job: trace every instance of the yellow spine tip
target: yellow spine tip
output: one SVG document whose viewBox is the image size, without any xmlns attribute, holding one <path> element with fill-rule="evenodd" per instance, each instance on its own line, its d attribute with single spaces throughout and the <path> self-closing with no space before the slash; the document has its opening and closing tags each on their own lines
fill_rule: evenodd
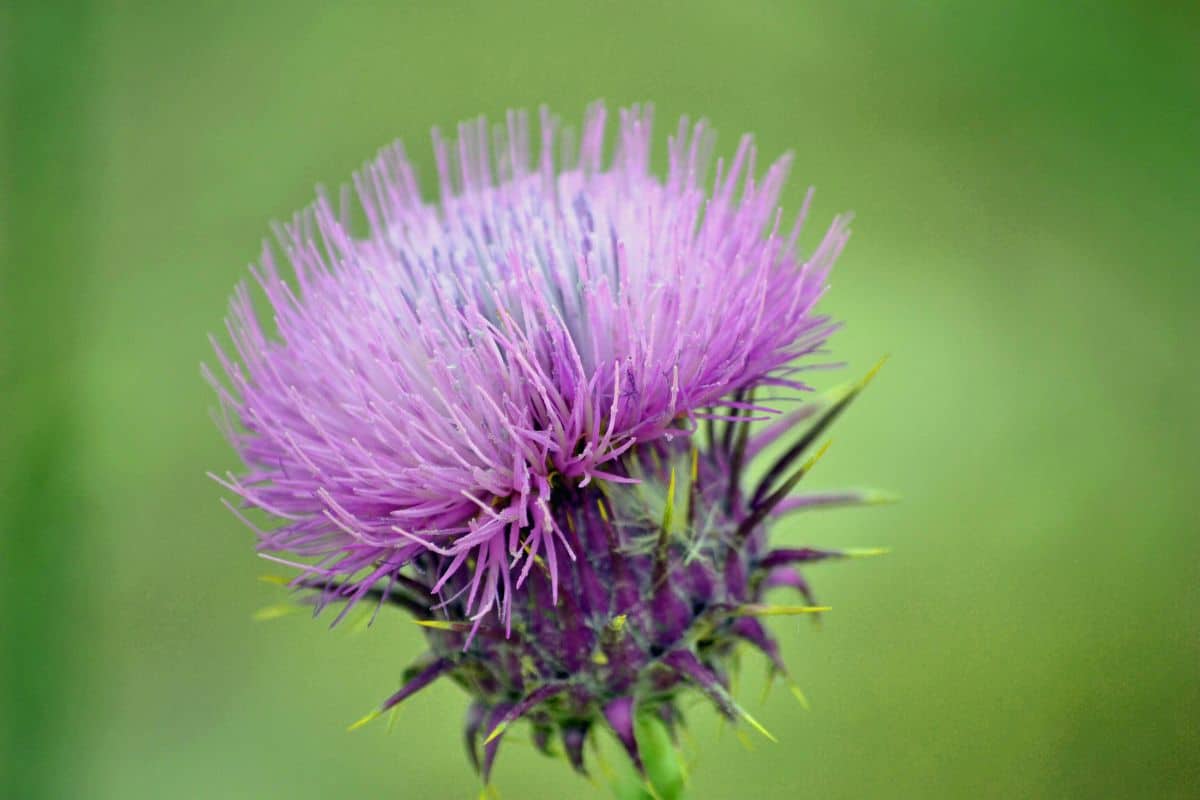
<svg viewBox="0 0 1200 800">
<path fill-rule="evenodd" d="M 373 721 L 381 715 L 380 710 L 373 710 L 355 722 L 348 726 L 347 731 L 352 732 L 364 726 Z"/>
<path fill-rule="evenodd" d="M 762 735 L 773 743 L 778 743 L 778 739 L 773 735 L 760 723 L 745 710 L 739 709 L 739 712 L 743 719 Z"/>
<path fill-rule="evenodd" d="M 882 357 L 868 372 L 860 381 L 858 385 L 859 389 L 865 388 L 875 377 L 890 357 L 890 354 Z"/>
<path fill-rule="evenodd" d="M 834 440 L 829 439 L 806 461 L 802 468 L 805 473 L 812 469 L 823 457 L 829 449 Z"/>
<path fill-rule="evenodd" d="M 673 466 L 670 472 L 667 493 L 661 525 L 661 529 L 665 531 L 670 531 L 673 515 L 676 493 L 676 471 Z"/>
<path fill-rule="evenodd" d="M 287 604 L 277 604 L 261 608 L 253 614 L 253 619 L 258 622 L 264 622 L 280 618 L 295 613 L 297 607 Z"/>
<path fill-rule="evenodd" d="M 872 548 L 848 548 L 843 550 L 846 557 L 853 558 L 861 558 L 885 555 L 890 553 L 892 549 L 885 547 L 876 547 Z"/>
<path fill-rule="evenodd" d="M 500 722 L 483 741 L 483 745 L 487 745 L 502 735 L 508 726 L 508 722 Z"/>
<path fill-rule="evenodd" d="M 734 612 L 734 616 L 790 616 L 806 614 L 815 614 L 833 610 L 830 606 L 775 605 L 749 604 L 738 607 Z"/>
<path fill-rule="evenodd" d="M 459 630 L 462 623 L 458 623 L 442 620 L 421 620 L 415 619 L 411 622 L 422 627 L 439 630 L 452 631 Z"/>
</svg>

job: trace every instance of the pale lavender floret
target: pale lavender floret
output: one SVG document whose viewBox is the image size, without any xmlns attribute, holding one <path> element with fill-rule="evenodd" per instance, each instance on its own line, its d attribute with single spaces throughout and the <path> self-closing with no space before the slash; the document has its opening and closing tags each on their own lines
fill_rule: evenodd
<svg viewBox="0 0 1200 800">
<path fill-rule="evenodd" d="M 349 579 L 361 595 L 424 552 L 438 554 L 447 564 L 435 592 L 474 559 L 465 606 L 476 620 L 495 608 L 508 621 L 514 595 L 536 562 L 546 563 L 556 596 L 560 561 L 577 557 L 550 511 L 551 488 L 558 480 L 585 487 L 591 480 L 629 481 L 610 465 L 634 445 L 685 434 L 720 400 L 752 384 L 796 386 L 794 360 L 817 351 L 834 326 L 814 311 L 829 269 L 849 236 L 844 218 L 835 221 L 810 258 L 799 258 L 796 245 L 805 211 L 784 230 L 776 207 L 790 159 L 782 158 L 756 178 L 754 145 L 744 137 L 730 163 L 718 160 L 711 191 L 704 180 L 713 136 L 705 124 L 682 121 L 669 143 L 666 179 L 650 173 L 650 112 L 636 107 L 621 112 L 612 164 L 604 163 L 605 110 L 597 104 L 586 113 L 576 154 L 556 120 L 543 110 L 536 147 L 526 115 L 514 112 L 493 132 L 482 120 L 461 126 L 456 144 L 434 136 L 441 200 L 422 201 L 412 166 L 399 144 L 385 151 L 354 182 L 369 229 L 365 238 L 353 234 L 348 203 L 336 210 L 325 195 L 280 231 L 280 245 L 291 266 L 288 283 L 268 245 L 253 273 L 270 305 L 274 333 L 259 324 L 247 286 L 237 289 L 228 326 L 237 359 L 217 350 L 228 384 L 213 380 L 229 419 L 228 434 L 248 465 L 247 473 L 223 481 L 250 506 L 282 519 L 282 526 L 260 533 L 260 549 L 316 561 L 300 565 L 308 575 Z M 750 413 L 753 402 L 721 404 Z"/>
</svg>

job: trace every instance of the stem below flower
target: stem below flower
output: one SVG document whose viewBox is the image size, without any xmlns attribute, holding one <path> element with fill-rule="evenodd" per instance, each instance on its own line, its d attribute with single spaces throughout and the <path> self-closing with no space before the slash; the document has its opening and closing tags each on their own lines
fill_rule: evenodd
<svg viewBox="0 0 1200 800">
<path fill-rule="evenodd" d="M 645 779 L 631 768 L 615 777 L 611 787 L 617 800 L 684 800 L 687 774 L 682 754 L 674 744 L 666 726 L 658 716 L 653 714 L 640 714 L 636 719 L 635 731 L 638 747 L 646 773 Z"/>
</svg>

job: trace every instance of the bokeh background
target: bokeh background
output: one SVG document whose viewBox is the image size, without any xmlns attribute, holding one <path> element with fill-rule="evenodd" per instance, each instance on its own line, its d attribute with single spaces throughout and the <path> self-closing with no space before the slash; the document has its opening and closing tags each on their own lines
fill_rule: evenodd
<svg viewBox="0 0 1200 800">
<path fill-rule="evenodd" d="M 1200 418 L 1198 414 L 1200 18 L 1193 3 L 687 2 L 333 4 L 296 0 L 247 3 L 8 2 L 0 5 L 3 103 L 0 488 L 0 796 L 7 798 L 472 798 L 479 789 L 458 745 L 464 695 L 442 684 L 409 702 L 390 736 L 382 724 L 348 735 L 344 726 L 389 693 L 420 644 L 418 630 L 395 613 L 360 635 L 297 616 L 256 624 L 252 612 L 282 597 L 255 577 L 267 569 L 203 472 L 237 465 L 207 414 L 214 401 L 198 373 L 231 292 L 273 221 L 308 203 L 316 182 L 337 186 L 381 145 L 402 136 L 429 177 L 428 127 L 542 102 L 573 118 L 593 99 L 655 101 L 663 129 L 683 112 L 710 117 L 725 151 L 748 129 L 767 153 L 798 152 L 789 205 L 817 186 L 816 220 L 853 208 L 858 223 L 824 308 L 849 322 L 835 342 L 854 378 L 885 352 L 892 361 L 839 428 L 812 485 L 871 485 L 901 491 L 902 505 L 795 518 L 779 535 L 791 543 L 892 546 L 891 556 L 812 570 L 820 595 L 835 607 L 820 631 L 790 619 L 774 626 L 814 708 L 804 713 L 781 691 L 760 707 L 761 665 L 748 659 L 740 696 L 782 742 L 745 748 L 706 711 L 693 713 L 694 798 L 1200 797 Z M 508 736 L 495 777 L 503 798 L 605 797 L 598 789 Z"/>
</svg>

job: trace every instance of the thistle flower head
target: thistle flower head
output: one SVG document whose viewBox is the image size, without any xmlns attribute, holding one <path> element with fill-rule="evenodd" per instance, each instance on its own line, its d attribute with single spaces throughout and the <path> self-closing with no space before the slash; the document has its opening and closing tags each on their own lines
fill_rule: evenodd
<svg viewBox="0 0 1200 800">
<path fill-rule="evenodd" d="M 671 726 L 679 718 L 675 698 L 684 686 L 698 687 L 728 715 L 741 714 L 726 687 L 728 660 L 737 642 L 750 642 L 782 669 L 776 645 L 760 622 L 766 589 L 785 584 L 810 595 L 794 564 L 841 554 L 830 551 L 768 549 L 767 525 L 784 510 L 869 499 L 855 493 L 790 498 L 812 455 L 810 446 L 855 393 L 783 413 L 781 394 L 808 389 L 799 379 L 836 325 L 816 311 L 830 267 L 849 236 L 845 219 L 836 219 L 814 251 L 803 257 L 797 242 L 808 205 L 787 225 L 777 207 L 790 159 L 782 157 L 760 174 L 749 137 L 709 175 L 713 137 L 706 124 L 683 121 L 668 142 L 665 178 L 651 172 L 651 112 L 637 107 L 620 112 L 611 159 L 605 157 L 606 110 L 596 104 L 575 136 L 543 110 L 536 138 L 526 114 L 512 113 L 494 130 L 482 120 L 460 126 L 456 140 L 433 137 L 441 191 L 437 203 L 425 201 L 401 145 L 385 150 L 355 178 L 358 202 L 335 205 L 324 195 L 276 233 L 291 268 L 285 275 L 268 245 L 252 272 L 270 306 L 274 330 L 262 327 L 247 286 L 237 289 L 228 326 L 236 353 L 216 349 L 226 379 L 209 375 L 225 412 L 227 434 L 247 464 L 244 474 L 219 479 L 248 507 L 264 511 L 279 523 L 258 533 L 260 551 L 301 569 L 294 582 L 317 606 L 370 600 L 406 606 L 426 626 L 431 649 L 385 709 L 446 674 L 474 697 L 467 724 L 469 753 L 486 774 L 503 730 L 519 718 L 530 718 L 542 746 L 557 732 L 572 763 L 582 768 L 582 745 L 590 725 L 605 719 L 638 764 L 634 713 L 654 713 Z M 747 464 L 806 419 L 811 426 L 749 487 Z"/>
</svg>

